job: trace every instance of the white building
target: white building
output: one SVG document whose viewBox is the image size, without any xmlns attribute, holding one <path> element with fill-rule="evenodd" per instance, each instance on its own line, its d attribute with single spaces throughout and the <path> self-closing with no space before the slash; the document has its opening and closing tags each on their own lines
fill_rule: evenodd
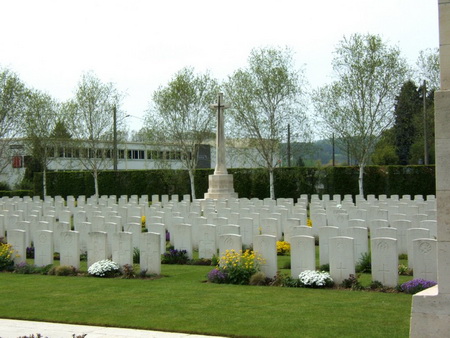
<svg viewBox="0 0 450 338">
<path fill-rule="evenodd" d="M 138 142 L 124 142 L 117 144 L 118 161 L 117 159 L 117 170 L 168 169 L 183 169 L 181 158 L 181 152 L 171 145 L 161 145 Z M 87 148 L 73 148 L 73 143 L 70 147 L 58 146 L 48 148 L 49 158 L 47 167 L 49 171 L 80 170 L 87 170 L 81 160 L 89 158 L 102 160 L 101 170 L 113 170 L 112 147 L 110 143 L 105 143 L 105 147 L 94 152 Z M 18 139 L 8 144 L 9 150 L 5 160 L 5 166 L 0 175 L 0 181 L 8 183 L 12 188 L 20 182 L 24 176 L 27 164 L 31 158 L 27 150 L 24 139 Z M 256 159 L 258 157 L 256 149 L 244 146 L 242 142 L 235 142 L 229 141 L 229 147 L 227 147 L 227 168 L 249 168 L 258 166 Z M 198 157 L 198 168 L 215 168 L 215 149 L 214 140 L 205 144 L 200 145 Z"/>
</svg>

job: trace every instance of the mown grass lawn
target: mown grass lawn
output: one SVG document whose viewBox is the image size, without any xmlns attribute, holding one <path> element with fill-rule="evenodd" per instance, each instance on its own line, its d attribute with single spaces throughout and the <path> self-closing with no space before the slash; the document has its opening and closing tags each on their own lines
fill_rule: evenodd
<svg viewBox="0 0 450 338">
<path fill-rule="evenodd" d="M 7 318 L 134 328 L 226 336 L 271 337 L 408 337 L 411 302 L 411 295 L 404 294 L 346 290 L 243 286 L 205 283 L 210 266 L 162 265 L 163 277 L 155 280 L 129 279 L 105 279 L 90 277 L 65 277 L 0 273 L 0 317 Z"/>
</svg>

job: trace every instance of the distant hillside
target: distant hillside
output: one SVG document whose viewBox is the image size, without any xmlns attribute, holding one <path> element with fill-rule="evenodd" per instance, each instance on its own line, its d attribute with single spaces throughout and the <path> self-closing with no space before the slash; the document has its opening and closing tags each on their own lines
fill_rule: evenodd
<svg viewBox="0 0 450 338">
<path fill-rule="evenodd" d="M 332 154 L 333 152 L 331 140 L 319 140 L 311 143 L 291 143 L 291 166 L 300 166 L 298 165 L 314 166 L 318 164 L 323 165 L 332 165 Z M 341 150 L 339 147 L 335 146 L 335 164 L 347 164 L 348 161 L 346 152 Z M 287 166 L 287 144 L 283 144 L 282 149 L 283 165 Z"/>
</svg>

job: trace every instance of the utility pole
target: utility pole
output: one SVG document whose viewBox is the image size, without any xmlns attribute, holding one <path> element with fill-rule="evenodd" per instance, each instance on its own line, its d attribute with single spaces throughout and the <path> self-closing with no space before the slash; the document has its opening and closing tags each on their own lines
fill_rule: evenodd
<svg viewBox="0 0 450 338">
<path fill-rule="evenodd" d="M 288 124 L 287 129 L 288 134 L 287 137 L 287 166 L 290 167 L 291 167 L 291 152 L 290 135 L 290 124 Z"/>
<path fill-rule="evenodd" d="M 334 168 L 335 164 L 335 137 L 333 132 L 332 137 L 332 165 Z"/>
<path fill-rule="evenodd" d="M 348 139 L 347 141 L 347 158 L 348 166 L 352 165 L 350 163 L 350 145 Z"/>
<path fill-rule="evenodd" d="M 114 104 L 113 109 L 113 155 L 113 170 L 116 171 L 118 170 L 118 165 L 117 146 L 117 114 L 116 107 Z"/>
<path fill-rule="evenodd" d="M 426 109 L 426 95 L 427 91 L 426 84 L 426 80 L 424 80 L 423 83 L 423 124 L 424 132 L 423 130 L 424 136 L 424 164 L 427 165 L 429 164 L 428 155 L 427 135 L 427 128 Z"/>
</svg>

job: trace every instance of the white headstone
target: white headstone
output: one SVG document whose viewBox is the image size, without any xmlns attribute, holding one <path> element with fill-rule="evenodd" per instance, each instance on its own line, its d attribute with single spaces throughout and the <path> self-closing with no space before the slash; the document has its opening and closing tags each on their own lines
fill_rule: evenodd
<svg viewBox="0 0 450 338">
<path fill-rule="evenodd" d="M 236 234 L 224 234 L 219 236 L 219 257 L 223 257 L 226 253 L 227 250 L 231 251 L 240 252 L 242 249 L 242 239 L 240 235 Z"/>
<path fill-rule="evenodd" d="M 140 266 L 141 272 L 145 270 L 150 274 L 154 274 L 161 275 L 161 250 L 160 246 L 161 240 L 161 235 L 158 233 L 149 232 L 147 233 L 143 233 L 141 237 L 140 250 Z"/>
<path fill-rule="evenodd" d="M 212 224 L 200 224 L 198 229 L 199 239 L 199 258 L 203 258 L 210 259 L 215 255 L 217 255 L 216 234 L 216 226 Z"/>
<path fill-rule="evenodd" d="M 414 268 L 413 271 L 413 275 L 414 279 L 421 279 L 431 281 L 437 281 L 437 240 L 434 239 L 424 238 L 413 240 L 413 264 Z"/>
<path fill-rule="evenodd" d="M 41 230 L 36 232 L 36 240 L 34 244 L 35 248 L 35 253 L 34 262 L 36 266 L 40 267 L 49 265 L 53 263 L 53 258 L 54 253 L 53 244 L 53 232 L 48 230 Z"/>
<path fill-rule="evenodd" d="M 277 237 L 270 235 L 259 235 L 254 237 L 254 251 L 261 256 L 265 263 L 261 265 L 261 271 L 265 273 L 268 278 L 272 278 L 275 277 L 278 269 L 277 266 L 277 250 L 276 245 Z"/>
<path fill-rule="evenodd" d="M 381 282 L 384 286 L 391 287 L 395 287 L 398 283 L 398 258 L 397 239 L 386 237 L 371 238 L 371 258 L 372 280 Z"/>
<path fill-rule="evenodd" d="M 421 228 L 410 228 L 409 230 L 408 228 L 406 235 L 407 243 L 408 265 L 409 269 L 414 269 L 414 260 L 413 255 L 414 257 L 413 242 L 414 240 L 424 238 L 430 238 L 430 233 L 429 229 Z"/>
<path fill-rule="evenodd" d="M 188 258 L 192 259 L 193 252 L 192 235 L 192 229 L 191 225 L 182 223 L 180 224 L 174 224 L 174 233 L 173 238 L 174 248 L 178 250 L 186 250 Z"/>
<path fill-rule="evenodd" d="M 132 245 L 132 233 L 128 232 L 120 232 L 113 235 L 112 246 L 112 260 L 121 266 L 128 265 L 133 265 L 133 255 L 134 249 Z"/>
<path fill-rule="evenodd" d="M 364 227 L 350 227 L 346 230 L 345 235 L 354 239 L 354 253 L 355 265 L 359 262 L 363 256 L 365 254 L 369 252 L 368 237 L 368 229 Z"/>
<path fill-rule="evenodd" d="M 315 270 L 315 241 L 314 237 L 310 236 L 292 236 L 290 244 L 291 270 L 291 278 L 298 278 L 299 274 L 303 271 L 308 270 Z"/>
<path fill-rule="evenodd" d="M 160 234 L 160 238 L 161 242 L 160 243 L 161 254 L 163 254 L 166 250 L 166 229 L 164 224 L 160 223 L 154 223 L 149 227 L 149 231 L 148 232 L 156 233 Z"/>
<path fill-rule="evenodd" d="M 333 280 L 337 284 L 341 284 L 344 279 L 348 279 L 350 276 L 355 274 L 354 242 L 353 238 L 342 236 L 332 237 L 329 240 L 329 254 L 330 274 Z"/>
<path fill-rule="evenodd" d="M 75 231 L 63 231 L 60 235 L 60 265 L 71 266 L 75 267 L 76 269 L 80 269 L 80 250 L 79 237 L 79 233 Z"/>
<path fill-rule="evenodd" d="M 104 260 L 108 258 L 107 234 L 106 232 L 90 232 L 88 236 L 88 259 L 87 266 L 90 267 L 94 263 L 98 261 Z"/>
<path fill-rule="evenodd" d="M 329 263 L 329 240 L 331 237 L 335 237 L 339 236 L 339 227 L 327 226 L 319 228 L 319 253 L 320 265 L 330 264 Z"/>
<path fill-rule="evenodd" d="M 12 230 L 8 230 L 8 243 L 13 247 L 11 248 L 15 251 L 14 254 L 14 264 L 18 264 L 21 263 L 26 262 L 26 231 L 17 229 L 10 229 Z"/>
</svg>

